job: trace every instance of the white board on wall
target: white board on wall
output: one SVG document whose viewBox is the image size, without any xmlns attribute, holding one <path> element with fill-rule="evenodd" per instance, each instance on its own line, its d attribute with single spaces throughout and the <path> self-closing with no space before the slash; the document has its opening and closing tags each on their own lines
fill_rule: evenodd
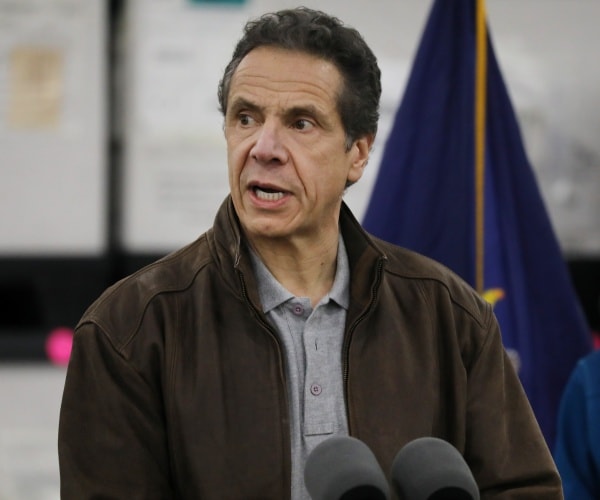
<svg viewBox="0 0 600 500">
<path fill-rule="evenodd" d="M 189 242 L 212 224 L 215 212 L 228 190 L 225 146 L 216 99 L 216 87 L 246 20 L 266 12 L 298 6 L 294 0 L 252 0 L 235 7 L 195 6 L 188 0 L 155 1 L 131 0 L 128 20 L 125 141 L 126 147 L 123 182 L 121 244 L 129 252 L 164 252 Z M 494 47 L 521 126 L 526 148 L 562 248 L 568 254 L 600 254 L 600 144 L 596 139 L 600 131 L 600 114 L 590 112 L 600 100 L 600 67 L 595 62 L 595 47 L 600 46 L 600 31 L 596 27 L 600 6 L 597 0 L 488 0 L 488 16 Z M 350 188 L 345 198 L 359 219 L 364 215 L 379 162 L 433 0 L 372 0 L 366 16 L 364 0 L 307 0 L 302 4 L 334 14 L 361 32 L 378 57 L 382 71 L 382 102 L 380 128 L 370 162 L 361 181 Z"/>
<path fill-rule="evenodd" d="M 0 0 L 0 256 L 55 255 L 73 255 L 96 256 L 106 250 L 107 240 L 106 138 L 105 127 L 105 39 L 106 15 L 104 2 L 83 0 Z"/>
<path fill-rule="evenodd" d="M 128 5 L 123 65 L 124 81 L 123 91 L 124 103 L 123 125 L 125 150 L 121 190 L 121 222 L 119 239 L 122 247 L 129 253 L 158 253 L 170 250 L 194 239 L 212 224 L 216 210 L 228 192 L 226 155 L 221 118 L 216 97 L 219 78 L 248 15 L 245 7 L 198 6 L 185 0 L 170 2 L 147 2 L 143 0 L 131 0 Z"/>
<path fill-rule="evenodd" d="M 239 6 L 218 6 L 196 5 L 186 0 L 147 3 L 142 0 L 131 0 L 129 4 L 124 67 L 124 131 L 125 153 L 121 193 L 122 221 L 119 242 L 128 253 L 162 253 L 178 247 L 194 239 L 212 225 L 216 211 L 228 192 L 226 147 L 222 129 L 222 117 L 218 110 L 217 86 L 246 21 L 265 12 L 288 7 L 280 1 L 251 1 Z M 346 200 L 360 212 L 364 209 L 382 146 L 377 144 L 366 179 L 349 190 Z M 383 96 L 380 141 L 384 140 L 400 91 L 393 80 L 391 96 Z M 382 54 L 392 68 L 385 75 L 403 81 L 408 64 L 406 59 L 395 60 Z"/>
</svg>

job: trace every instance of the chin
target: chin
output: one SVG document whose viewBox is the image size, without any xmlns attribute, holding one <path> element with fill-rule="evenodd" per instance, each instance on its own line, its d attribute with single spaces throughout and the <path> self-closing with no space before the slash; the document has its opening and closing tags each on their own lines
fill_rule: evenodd
<svg viewBox="0 0 600 500">
<path fill-rule="evenodd" d="M 291 236 L 289 229 L 281 229 L 273 227 L 255 227 L 247 231 L 250 236 L 256 238 L 275 240 L 283 239 L 287 238 Z"/>
</svg>

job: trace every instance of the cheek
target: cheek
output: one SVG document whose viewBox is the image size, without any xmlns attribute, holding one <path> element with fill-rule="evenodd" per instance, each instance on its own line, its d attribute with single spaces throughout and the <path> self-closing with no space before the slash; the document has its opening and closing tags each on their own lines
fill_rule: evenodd
<svg viewBox="0 0 600 500">
<path fill-rule="evenodd" d="M 330 171 L 324 173 L 322 169 L 315 171 L 310 175 L 304 177 L 304 185 L 307 193 L 312 193 L 308 196 L 314 197 L 320 203 L 328 204 L 338 199 L 343 193 L 345 189 L 346 181 L 345 175 L 343 175 L 339 172 L 333 172 L 334 165 L 328 164 Z"/>
<path fill-rule="evenodd" d="M 241 147 L 240 143 L 234 144 L 228 141 L 227 146 L 227 158 L 229 177 L 231 181 L 239 177 L 245 163 L 246 155 L 245 149 Z"/>
</svg>

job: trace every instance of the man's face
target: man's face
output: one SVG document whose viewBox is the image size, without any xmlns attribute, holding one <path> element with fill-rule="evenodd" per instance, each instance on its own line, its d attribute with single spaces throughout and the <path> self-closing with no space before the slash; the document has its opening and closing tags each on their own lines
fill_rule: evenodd
<svg viewBox="0 0 600 500">
<path fill-rule="evenodd" d="M 357 139 L 347 151 L 345 134 L 337 108 L 337 99 L 342 83 L 342 75 L 332 63 L 308 54 L 269 47 L 260 47 L 247 54 L 237 68 L 231 82 L 225 119 L 225 135 L 227 143 L 229 181 L 233 202 L 245 232 L 251 240 L 304 238 L 313 241 L 337 231 L 337 222 L 343 193 L 347 182 L 356 182 L 361 176 L 367 160 L 372 138 Z"/>
</svg>

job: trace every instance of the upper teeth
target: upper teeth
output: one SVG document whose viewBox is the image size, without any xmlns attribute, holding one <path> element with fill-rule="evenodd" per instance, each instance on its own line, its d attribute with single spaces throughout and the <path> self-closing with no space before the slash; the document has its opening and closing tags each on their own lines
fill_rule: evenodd
<svg viewBox="0 0 600 500">
<path fill-rule="evenodd" d="M 256 196 L 260 199 L 270 201 L 276 201 L 282 198 L 285 195 L 281 192 L 267 192 L 260 188 L 256 188 L 255 190 Z"/>
</svg>

